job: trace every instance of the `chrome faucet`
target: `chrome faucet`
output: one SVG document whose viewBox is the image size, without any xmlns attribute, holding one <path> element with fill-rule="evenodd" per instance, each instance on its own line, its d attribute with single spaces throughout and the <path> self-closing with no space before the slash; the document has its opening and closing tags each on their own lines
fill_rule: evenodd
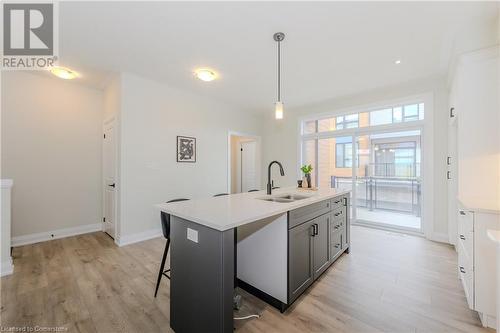
<svg viewBox="0 0 500 333">
<path fill-rule="evenodd" d="M 276 161 L 273 161 L 269 164 L 268 169 L 268 176 L 267 189 L 267 193 L 269 196 L 272 192 L 272 188 L 271 173 L 271 168 L 274 163 L 278 164 L 280 171 L 281 176 L 284 176 L 284 170 L 280 162 Z"/>
</svg>

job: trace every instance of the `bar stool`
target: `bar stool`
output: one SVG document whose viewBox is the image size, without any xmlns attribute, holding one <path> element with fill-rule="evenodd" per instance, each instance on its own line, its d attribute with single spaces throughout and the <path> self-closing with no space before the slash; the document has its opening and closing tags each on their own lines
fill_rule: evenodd
<svg viewBox="0 0 500 333">
<path fill-rule="evenodd" d="M 164 276 L 169 279 L 171 278 L 167 274 L 171 269 L 164 270 L 165 263 L 169 248 L 170 242 L 170 215 L 164 212 L 161 212 L 161 222 L 163 235 L 167 241 L 164 251 L 162 261 L 161 263 L 157 281 L 154 297 L 156 298 L 159 287 L 162 276 Z M 180 199 L 174 199 L 166 202 L 169 203 L 182 201 L 186 201 L 190 199 L 178 198 Z"/>
<path fill-rule="evenodd" d="M 221 193 L 213 195 L 213 197 L 225 196 L 229 194 L 227 193 Z"/>
</svg>

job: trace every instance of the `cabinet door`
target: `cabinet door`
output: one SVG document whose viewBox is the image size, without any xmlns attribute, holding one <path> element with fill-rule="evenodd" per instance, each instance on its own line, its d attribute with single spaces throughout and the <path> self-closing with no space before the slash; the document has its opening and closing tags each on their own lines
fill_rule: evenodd
<svg viewBox="0 0 500 333">
<path fill-rule="evenodd" d="M 330 214 L 325 214 L 313 220 L 317 228 L 316 234 L 313 238 L 313 257 L 314 279 L 316 279 L 322 272 L 328 268 L 329 264 L 330 255 L 329 254 L 329 242 L 330 236 L 329 234 Z"/>
<path fill-rule="evenodd" d="M 312 263 L 314 223 L 316 223 L 316 220 L 312 220 L 289 230 L 289 296 L 288 298 L 289 304 L 299 296 L 313 281 L 313 267 Z"/>
</svg>

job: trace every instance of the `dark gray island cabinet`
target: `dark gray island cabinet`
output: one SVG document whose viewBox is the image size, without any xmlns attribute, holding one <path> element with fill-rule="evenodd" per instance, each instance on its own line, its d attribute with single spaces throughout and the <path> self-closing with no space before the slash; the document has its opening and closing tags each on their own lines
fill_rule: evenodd
<svg viewBox="0 0 500 333">
<path fill-rule="evenodd" d="M 344 252 L 349 250 L 349 221 L 348 217 L 349 195 L 347 194 L 288 212 L 288 297 L 287 302 L 279 305 L 282 312 L 294 301 Z M 272 305 L 278 305 L 274 301 Z"/>
<path fill-rule="evenodd" d="M 342 253 L 349 251 L 350 239 L 349 208 L 350 192 L 333 189 L 321 189 L 313 193 L 289 189 L 280 189 L 271 197 L 262 192 L 247 193 L 158 205 L 161 210 L 171 215 L 170 286 L 170 326 L 176 332 L 233 332 L 233 296 L 237 286 L 260 298 L 284 312 L 317 278 L 329 268 Z M 298 199 L 290 202 L 277 202 L 268 199 L 289 197 L 291 195 Z"/>
</svg>

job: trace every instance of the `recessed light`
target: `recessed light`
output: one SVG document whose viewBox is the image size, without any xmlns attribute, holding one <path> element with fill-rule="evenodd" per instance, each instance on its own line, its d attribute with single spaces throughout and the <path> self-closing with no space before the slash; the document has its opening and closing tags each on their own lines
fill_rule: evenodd
<svg viewBox="0 0 500 333">
<path fill-rule="evenodd" d="M 209 69 L 203 68 L 201 69 L 199 69 L 195 70 L 195 74 L 197 78 L 203 81 L 208 82 L 215 80 L 217 77 L 217 73 L 214 71 Z"/>
<path fill-rule="evenodd" d="M 394 63 L 397 65 L 401 64 L 401 60 L 398 59 L 397 61 L 396 59 Z"/>
<path fill-rule="evenodd" d="M 77 72 L 67 68 L 63 67 L 56 66 L 50 68 L 51 73 L 60 78 L 65 79 L 73 79 L 79 76 L 79 75 Z"/>
</svg>

